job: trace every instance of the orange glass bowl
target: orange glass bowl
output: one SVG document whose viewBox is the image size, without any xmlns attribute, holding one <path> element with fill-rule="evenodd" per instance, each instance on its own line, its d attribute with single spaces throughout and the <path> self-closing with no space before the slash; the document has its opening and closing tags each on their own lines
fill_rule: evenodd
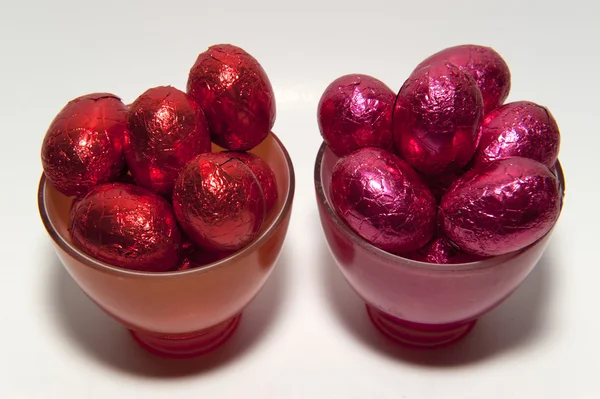
<svg viewBox="0 0 600 399">
<path fill-rule="evenodd" d="M 469 333 L 479 317 L 488 312 L 506 299 L 523 281 L 532 270 L 546 248 L 552 231 L 533 244 L 519 251 L 472 263 L 445 265 L 432 264 L 411 260 L 385 252 L 368 243 L 348 227 L 338 216 L 332 207 L 329 196 L 332 169 L 339 158 L 323 143 L 317 155 L 314 173 L 314 181 L 321 222 L 330 251 L 347 281 L 366 303 L 368 315 L 375 326 L 385 335 L 405 345 L 423 348 L 434 348 L 444 346 L 457 341 Z M 564 176 L 557 162 L 557 173 L 564 192 Z"/>
<path fill-rule="evenodd" d="M 267 162 L 275 172 L 278 186 L 278 199 L 258 238 L 246 247 L 226 258 L 201 268 L 182 271 L 155 273 L 126 270 L 93 259 L 73 246 L 68 231 L 68 214 L 73 198 L 62 195 L 49 184 L 43 175 L 39 183 L 38 204 L 41 218 L 53 242 L 58 256 L 69 273 L 85 293 L 103 310 L 130 330 L 132 335 L 141 346 L 158 355 L 175 358 L 193 357 L 211 351 L 225 342 L 235 330 L 240 320 L 241 313 L 266 282 L 280 254 L 289 223 L 295 187 L 293 166 L 287 151 L 279 139 L 271 133 L 262 143 L 251 151 Z M 220 147 L 213 147 L 213 151 L 220 151 Z"/>
</svg>

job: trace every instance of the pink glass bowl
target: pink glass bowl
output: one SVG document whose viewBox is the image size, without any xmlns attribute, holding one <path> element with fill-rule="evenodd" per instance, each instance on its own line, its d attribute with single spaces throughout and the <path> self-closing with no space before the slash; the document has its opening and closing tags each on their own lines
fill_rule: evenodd
<svg viewBox="0 0 600 399">
<path fill-rule="evenodd" d="M 73 246 L 67 229 L 68 215 L 72 199 L 61 194 L 48 184 L 43 174 L 40 182 L 38 196 L 39 211 L 45 226 L 54 244 L 56 253 L 71 276 L 92 301 L 108 314 L 129 329 L 134 339 L 143 347 L 151 352 L 165 357 L 182 358 L 197 356 L 213 350 L 225 342 L 237 328 L 243 310 L 255 296 L 266 282 L 280 254 L 289 223 L 295 187 L 294 173 L 290 156 L 275 134 L 270 134 L 261 144 L 252 150 L 272 167 L 276 175 L 279 197 L 259 237 L 248 246 L 224 259 L 201 268 L 175 272 L 153 273 L 132 271 L 114 267 L 91 258 Z M 215 146 L 212 151 L 221 150 Z"/>
<path fill-rule="evenodd" d="M 353 232 L 337 215 L 331 206 L 329 194 L 331 170 L 339 158 L 323 143 L 316 158 L 314 181 L 321 222 L 330 251 L 347 281 L 364 301 L 371 321 L 383 334 L 405 345 L 422 348 L 437 348 L 456 342 L 468 334 L 480 317 L 504 301 L 523 281 L 532 270 L 547 246 L 551 232 L 523 250 L 473 263 L 446 265 L 429 264 L 400 257 L 383 251 L 370 244 Z M 561 166 L 557 164 L 558 175 L 564 192 L 564 178 Z"/>
</svg>

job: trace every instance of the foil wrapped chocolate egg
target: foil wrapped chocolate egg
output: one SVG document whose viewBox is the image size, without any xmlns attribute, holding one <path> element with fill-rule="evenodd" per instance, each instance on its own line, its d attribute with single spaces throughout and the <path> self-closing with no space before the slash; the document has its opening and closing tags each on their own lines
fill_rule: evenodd
<svg viewBox="0 0 600 399">
<path fill-rule="evenodd" d="M 432 236 L 435 230 L 436 204 L 435 199 L 414 170 L 400 158 L 384 150 L 377 148 L 364 148 L 357 150 L 338 160 L 332 171 L 330 190 L 332 205 L 341 218 L 359 235 L 367 241 L 380 249 L 394 253 L 402 253 L 412 251 L 426 244 Z"/>
<path fill-rule="evenodd" d="M 464 251 L 475 255 L 486 256 L 500 255 L 521 249 L 535 242 L 546 234 L 553 226 L 559 216 L 562 198 L 557 178 L 547 167 L 536 161 L 525 158 L 515 157 L 495 161 L 469 171 L 454 183 L 442 199 L 440 205 L 440 218 L 443 232 Z"/>
<path fill-rule="evenodd" d="M 213 46 L 199 55 L 189 74 L 187 85 L 187 92 L 204 110 L 210 129 L 212 141 L 218 145 L 230 150 L 243 151 L 253 148 L 266 138 L 275 121 L 276 109 L 273 90 L 265 71 L 256 59 L 239 47 L 227 44 Z"/>
<path fill-rule="evenodd" d="M 244 152 L 225 152 L 225 154 L 230 157 L 234 157 L 244 162 L 257 178 L 263 192 L 265 199 L 266 213 L 268 214 L 273 209 L 278 197 L 278 193 L 276 177 L 274 172 L 272 169 L 264 160 L 252 153 Z"/>
<path fill-rule="evenodd" d="M 446 237 L 442 235 L 439 235 L 424 246 L 408 254 L 403 254 L 404 257 L 422 262 L 438 264 L 449 264 L 468 263 L 478 261 L 484 259 L 483 257 L 467 253 L 461 250 L 457 245 L 453 243 Z"/>
<path fill-rule="evenodd" d="M 249 168 L 240 160 L 221 153 L 208 153 L 197 156 L 183 168 L 176 182 L 173 194 L 173 203 L 176 216 L 181 226 L 191 241 L 208 251 L 223 252 L 231 252 L 240 249 L 252 241 L 258 234 L 265 217 L 265 199 L 258 180 Z"/>
<path fill-rule="evenodd" d="M 138 185 L 151 190 L 163 196 L 169 196 L 172 192 L 175 180 L 179 172 L 184 165 L 198 154 L 210 151 L 211 145 L 207 122 L 201 109 L 186 93 L 172 87 L 156 87 L 148 90 L 138 97 L 129 108 L 128 121 L 129 130 L 126 135 L 125 146 L 125 156 L 131 174 Z"/>
<path fill-rule="evenodd" d="M 484 106 L 484 113 L 488 113 L 504 103 L 510 91 L 511 85 L 511 77 L 509 68 L 505 61 L 496 51 L 489 47 L 477 45 L 470 44 L 451 47 L 440 51 L 429 57 L 416 67 L 415 71 L 434 62 L 443 61 L 448 61 L 456 65 L 468 73 L 475 79 L 482 94 Z"/>
<path fill-rule="evenodd" d="M 496 109 L 485 116 L 482 126 L 479 146 L 474 158 L 475 165 L 515 156 L 533 159 L 551 168 L 556 163 L 560 146 L 560 134 L 558 126 L 554 118 L 547 108 L 528 101 L 521 101 L 506 104 Z"/>
<path fill-rule="evenodd" d="M 69 228 L 74 245 L 95 259 L 117 267 L 140 271 L 160 272 L 172 269 L 179 261 L 178 251 L 181 244 L 181 234 L 171 206 L 165 199 L 149 191 L 137 186 L 121 183 L 108 183 L 97 187 L 90 192 L 71 209 Z"/>
<path fill-rule="evenodd" d="M 325 90 L 318 105 L 318 122 L 321 134 L 324 140 L 335 154 L 341 157 L 356 149 L 366 147 L 378 147 L 389 150 L 393 147 L 392 120 L 393 109 L 395 100 L 395 93 L 381 81 L 371 76 L 358 74 L 352 74 L 343 76 L 333 81 Z"/>
<path fill-rule="evenodd" d="M 68 196 L 77 196 L 84 195 L 97 185 L 115 180 L 124 172 L 123 139 L 127 128 L 126 107 L 118 96 L 108 93 L 95 93 L 79 97 L 71 101 L 56 115 L 44 137 L 41 152 L 42 165 L 47 179 L 58 191 Z"/>
<path fill-rule="evenodd" d="M 399 91 L 396 101 L 393 119 L 394 136 L 396 145 L 402 157 L 417 170 L 427 175 L 438 175 L 447 174 L 461 169 L 469 162 L 476 150 L 479 130 L 483 114 L 483 103 L 480 91 L 474 79 L 468 74 L 453 64 L 442 61 L 432 63 L 417 70 L 410 76 Z"/>
</svg>

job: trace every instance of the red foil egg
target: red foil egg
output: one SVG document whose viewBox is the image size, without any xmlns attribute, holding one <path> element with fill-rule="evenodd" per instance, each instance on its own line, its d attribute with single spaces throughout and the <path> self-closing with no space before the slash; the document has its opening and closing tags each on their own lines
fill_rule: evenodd
<svg viewBox="0 0 600 399">
<path fill-rule="evenodd" d="M 243 151 L 253 148 L 265 139 L 274 124 L 276 112 L 274 93 L 267 75 L 256 59 L 239 47 L 227 44 L 213 46 L 199 55 L 189 74 L 187 85 L 187 92 L 204 110 L 210 129 L 212 141 L 218 145 L 230 150 Z"/>
<path fill-rule="evenodd" d="M 487 256 L 501 255 L 524 248 L 541 238 L 552 228 L 560 213 L 561 198 L 558 181 L 552 172 L 544 165 L 531 159 L 515 157 L 496 161 L 470 171 L 456 181 L 442 199 L 440 205 L 440 218 L 444 233 L 463 250 L 476 255 Z"/>
<path fill-rule="evenodd" d="M 222 153 L 208 153 L 199 155 L 185 166 L 177 179 L 173 195 L 174 210 L 178 220 L 191 241 L 208 251 L 225 252 L 236 251 L 251 242 L 258 234 L 265 217 L 265 200 L 258 180 L 248 167 L 238 159 L 227 156 Z"/>
<path fill-rule="evenodd" d="M 128 120 L 129 131 L 125 141 L 125 155 L 131 174 L 138 185 L 149 189 L 161 195 L 167 196 L 172 193 L 174 182 L 179 172 L 184 165 L 198 154 L 210 151 L 211 147 L 208 126 L 202 110 L 187 94 L 172 87 L 157 87 L 148 90 L 136 99 L 129 109 Z"/>
<path fill-rule="evenodd" d="M 69 223 L 71 236 L 75 246 L 94 258 L 114 266 L 132 270 L 156 272 L 167 271 L 176 266 L 179 259 L 178 251 L 181 244 L 181 234 L 171 206 L 166 200 L 140 187 L 122 183 L 108 183 L 97 187 L 80 200 L 71 210 Z"/>
<path fill-rule="evenodd" d="M 366 147 L 379 147 L 390 151 L 393 146 L 392 121 L 393 110 L 395 99 L 395 93 L 381 81 L 369 75 L 353 74 L 343 76 L 335 80 L 327 87 L 320 100 L 318 107 L 318 122 L 321 134 L 324 140 L 335 154 L 341 157 L 356 149 Z"/>
<path fill-rule="evenodd" d="M 450 241 L 447 237 L 441 235 L 436 237 L 424 246 L 408 254 L 403 254 L 404 257 L 422 262 L 438 264 L 449 264 L 468 263 L 478 261 L 484 259 L 482 257 L 463 252 L 458 246 Z"/>
<path fill-rule="evenodd" d="M 266 211 L 267 215 L 273 208 L 278 197 L 277 183 L 275 173 L 268 164 L 259 157 L 251 153 L 243 152 L 225 152 L 225 154 L 230 157 L 234 157 L 244 162 L 257 178 L 263 192 L 265 199 Z"/>
<path fill-rule="evenodd" d="M 510 91 L 511 85 L 511 77 L 509 68 L 505 61 L 496 51 L 489 47 L 469 44 L 452 47 L 443 50 L 429 57 L 416 67 L 415 71 L 427 65 L 440 61 L 448 61 L 456 65 L 468 73 L 475 79 L 482 94 L 484 106 L 484 113 L 488 113 L 504 103 Z"/>
<path fill-rule="evenodd" d="M 428 175 L 441 175 L 456 171 L 464 167 L 475 153 L 480 125 L 483 113 L 483 103 L 480 90 L 472 77 L 453 64 L 446 62 L 437 62 L 416 70 L 407 80 L 399 91 L 396 101 L 393 121 L 395 143 L 402 157 L 417 170 Z"/>
<path fill-rule="evenodd" d="M 393 253 L 400 253 L 412 251 L 426 244 L 433 235 L 435 228 L 436 202 L 429 190 L 423 183 L 415 171 L 400 158 L 384 150 L 376 148 L 364 148 L 357 150 L 338 160 L 332 171 L 331 192 L 332 205 L 341 218 L 360 236 L 378 248 Z"/>
<path fill-rule="evenodd" d="M 485 116 L 482 127 L 479 146 L 474 159 L 475 165 L 515 156 L 533 159 L 551 168 L 556 163 L 560 146 L 560 133 L 557 123 L 547 108 L 528 101 L 520 101 L 501 106 Z"/>
<path fill-rule="evenodd" d="M 51 184 L 64 195 L 71 196 L 84 195 L 97 185 L 115 180 L 124 172 L 123 138 L 127 128 L 126 117 L 127 109 L 119 97 L 108 93 L 95 93 L 76 98 L 69 102 L 58 114 L 52 122 L 43 140 L 41 156 L 44 173 Z"/>
</svg>

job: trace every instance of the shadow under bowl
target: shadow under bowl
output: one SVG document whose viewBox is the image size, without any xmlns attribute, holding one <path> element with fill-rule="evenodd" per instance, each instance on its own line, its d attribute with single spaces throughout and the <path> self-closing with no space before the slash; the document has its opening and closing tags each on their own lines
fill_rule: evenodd
<svg viewBox="0 0 600 399">
<path fill-rule="evenodd" d="M 503 302 L 520 285 L 533 269 L 547 246 L 552 230 L 536 242 L 519 251 L 471 263 L 457 264 L 430 264 L 401 257 L 381 250 L 367 242 L 348 227 L 331 206 L 330 195 L 331 172 L 338 158 L 324 142 L 317 155 L 314 173 L 314 182 L 321 223 L 330 252 L 348 283 L 365 302 L 369 318 L 376 328 L 391 339 L 407 346 L 421 348 L 438 348 L 454 343 L 466 336 L 473 328 L 478 318 Z M 557 175 L 564 194 L 564 177 L 559 163 L 557 162 Z"/>
<path fill-rule="evenodd" d="M 228 257 L 203 267 L 189 270 L 157 273 L 133 271 L 115 267 L 92 258 L 73 246 L 68 229 L 69 212 L 73 198 L 64 196 L 52 187 L 42 174 L 39 186 L 38 197 L 39 211 L 44 225 L 52 239 L 56 253 L 69 274 L 92 301 L 110 316 L 129 329 L 134 339 L 144 348 L 157 355 L 173 358 L 189 358 L 209 352 L 221 346 L 234 332 L 240 321 L 242 311 L 258 293 L 267 280 L 280 254 L 288 228 L 295 188 L 295 177 L 292 163 L 286 148 L 272 132 L 262 143 L 251 151 L 268 163 L 275 173 L 277 181 L 278 199 L 264 224 L 259 237 L 246 247 Z M 221 151 L 219 147 L 213 145 L 213 151 Z"/>
</svg>

